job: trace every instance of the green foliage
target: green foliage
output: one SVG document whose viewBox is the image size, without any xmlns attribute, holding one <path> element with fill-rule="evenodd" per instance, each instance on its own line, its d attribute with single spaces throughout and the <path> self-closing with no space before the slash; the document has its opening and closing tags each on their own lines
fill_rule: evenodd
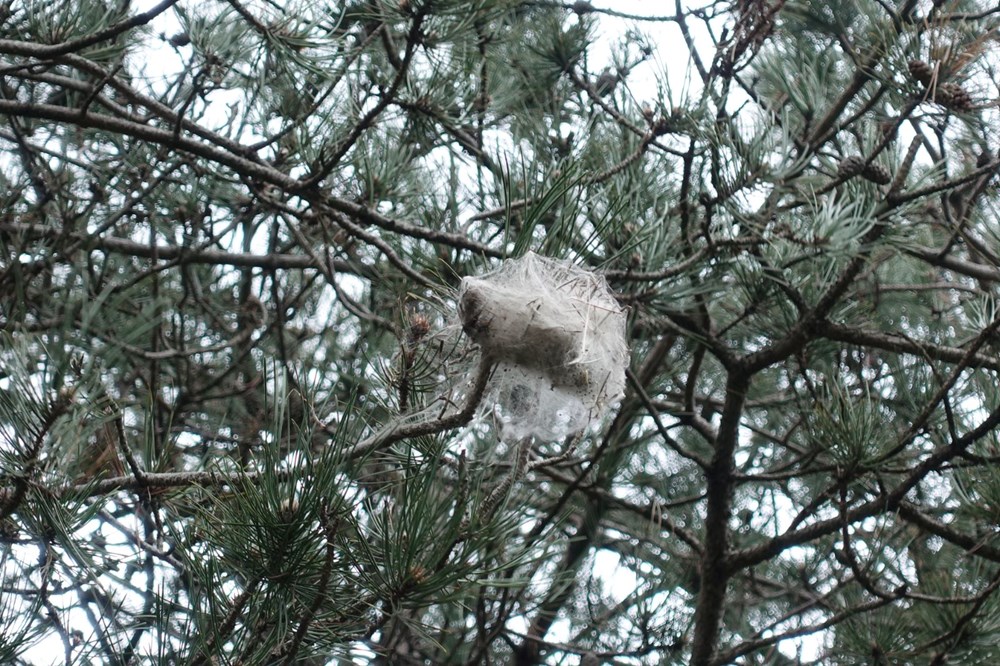
<svg viewBox="0 0 1000 666">
<path fill-rule="evenodd" d="M 558 663 L 995 663 L 997 638 L 999 335 L 997 13 L 989 2 L 741 2 L 637 18 L 582 2 L 409 0 L 332 2 L 117 3 L 0 1 L 0 506 L 0 662 L 81 664 Z M 502 442 L 482 390 L 478 351 L 455 314 L 458 284 L 530 251 L 599 271 L 627 311 L 631 355 L 627 393 L 609 415 L 573 441 Z"/>
</svg>

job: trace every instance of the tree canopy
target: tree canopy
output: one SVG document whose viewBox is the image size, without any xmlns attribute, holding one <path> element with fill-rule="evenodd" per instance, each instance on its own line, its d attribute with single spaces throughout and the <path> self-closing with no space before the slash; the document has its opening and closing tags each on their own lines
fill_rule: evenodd
<svg viewBox="0 0 1000 666">
<path fill-rule="evenodd" d="M 996 663 L 1000 658 L 1000 194 L 1000 11 L 991 0 L 751 0 L 644 3 L 642 17 L 584 0 L 221 0 L 201 1 L 4 0 L 0 18 L 0 662 L 32 664 L 589 664 Z M 579 435 L 506 437 L 494 405 L 497 359 L 473 314 L 458 315 L 462 278 L 487 274 L 530 253 L 593 273 L 625 314 L 629 360 L 623 397 Z"/>
</svg>

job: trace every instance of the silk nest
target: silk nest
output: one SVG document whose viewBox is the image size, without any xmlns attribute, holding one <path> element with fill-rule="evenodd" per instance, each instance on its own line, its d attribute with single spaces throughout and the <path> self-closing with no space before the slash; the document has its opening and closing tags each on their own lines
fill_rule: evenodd
<svg viewBox="0 0 1000 666">
<path fill-rule="evenodd" d="M 509 442 L 531 436 L 552 441 L 578 434 L 623 396 L 628 352 L 625 336 L 627 315 L 611 293 L 603 277 L 572 264 L 531 254 L 504 262 L 498 270 L 478 277 L 463 278 L 458 299 L 458 312 L 463 331 L 480 347 L 482 354 L 495 365 L 483 402 L 499 425 L 501 437 Z"/>
</svg>

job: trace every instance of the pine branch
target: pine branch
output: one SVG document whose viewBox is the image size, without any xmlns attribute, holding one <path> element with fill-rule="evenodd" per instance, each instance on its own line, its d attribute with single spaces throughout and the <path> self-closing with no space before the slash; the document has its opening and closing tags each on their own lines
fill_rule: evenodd
<svg viewBox="0 0 1000 666">
<path fill-rule="evenodd" d="M 881 598 L 839 611 L 822 621 L 799 628 L 781 632 L 776 632 L 769 636 L 745 642 L 719 655 L 711 662 L 712 666 L 721 666 L 735 662 L 738 658 L 791 639 L 812 635 L 842 624 L 846 621 L 882 608 L 898 601 L 896 597 Z"/>
<path fill-rule="evenodd" d="M 752 375 L 746 370 L 731 372 L 727 379 L 726 396 L 712 458 L 705 472 L 707 501 L 700 580 L 701 585 L 695 610 L 694 631 L 691 643 L 691 665 L 711 664 L 717 648 L 722 613 L 730 576 L 733 570 L 730 564 L 729 524 L 733 490 L 734 455 L 739 441 L 740 422 Z"/>
<path fill-rule="evenodd" d="M 9 53 L 36 58 L 40 60 L 55 59 L 106 41 L 111 40 L 129 31 L 147 24 L 179 2 L 179 0 L 164 0 L 148 10 L 137 14 L 130 18 L 110 26 L 96 33 L 57 44 L 41 44 L 21 42 L 10 40 L 0 40 L 0 52 Z"/>
<path fill-rule="evenodd" d="M 310 626 L 314 621 L 318 613 L 327 599 L 328 589 L 334 566 L 334 560 L 337 554 L 335 539 L 336 525 L 333 518 L 329 515 L 327 507 L 323 506 L 320 517 L 322 530 L 325 542 L 325 554 L 315 597 L 313 602 L 300 619 L 299 624 L 289 643 L 278 651 L 278 656 L 284 656 L 283 664 L 290 666 L 294 663 L 295 659 Z"/>
<path fill-rule="evenodd" d="M 243 177 L 271 184 L 293 193 L 299 193 L 318 204 L 322 204 L 360 220 L 400 234 L 476 252 L 484 256 L 499 257 L 503 254 L 485 244 L 474 242 L 466 236 L 427 229 L 382 216 L 366 206 L 331 196 L 323 197 L 309 191 L 307 182 L 291 178 L 280 171 L 253 160 L 232 153 L 225 149 L 182 136 L 173 131 L 93 112 L 81 116 L 74 109 L 46 104 L 32 104 L 0 99 L 0 115 L 4 115 L 47 120 L 129 136 L 206 159 L 232 169 Z"/>
<path fill-rule="evenodd" d="M 980 536 L 964 533 L 928 515 L 911 502 L 901 501 L 897 508 L 898 515 L 904 520 L 917 526 L 970 553 L 987 560 L 1000 563 L 1000 548 L 991 545 Z"/>
<path fill-rule="evenodd" d="M 838 531 L 844 522 L 854 524 L 868 518 L 897 511 L 907 494 L 931 473 L 961 454 L 976 442 L 988 436 L 1000 423 L 1000 406 L 992 411 L 978 426 L 950 443 L 937 448 L 912 469 L 908 475 L 883 495 L 849 510 L 843 517 L 816 521 L 808 526 L 786 532 L 761 545 L 745 548 L 732 553 L 728 563 L 733 570 L 748 568 L 773 557 L 793 546 L 809 542 Z"/>
<path fill-rule="evenodd" d="M 218 650 L 218 646 L 228 640 L 240 618 L 243 614 L 249 602 L 264 580 L 263 573 L 257 578 L 247 582 L 244 588 L 230 602 L 230 607 L 228 612 L 212 633 L 199 655 L 192 660 L 192 666 L 201 666 L 207 663 L 214 663 L 216 659 L 213 654 Z"/>
<path fill-rule="evenodd" d="M 52 400 L 43 414 L 36 431 L 24 433 L 32 436 L 29 446 L 22 451 L 15 452 L 22 469 L 16 470 L 16 477 L 12 486 L 0 487 L 0 523 L 10 517 L 19 507 L 26 497 L 29 489 L 35 481 L 33 478 L 37 470 L 39 456 L 46 438 L 58 419 L 67 413 L 72 402 L 72 392 L 61 392 Z"/>
<path fill-rule="evenodd" d="M 121 238 L 71 232 L 68 237 L 80 242 L 81 247 L 93 247 L 113 253 L 146 259 L 155 258 L 165 262 L 173 262 L 179 266 L 195 264 L 257 268 L 272 270 L 287 269 L 318 269 L 314 258 L 308 255 L 283 253 L 253 254 L 171 245 L 152 245 Z M 39 225 L 12 222 L 0 224 L 0 232 L 42 239 L 53 239 L 66 236 L 63 231 Z M 352 274 L 371 280 L 379 277 L 377 273 L 360 263 L 333 258 L 327 261 L 336 273 Z"/>
<path fill-rule="evenodd" d="M 456 428 L 469 423 L 475 414 L 486 388 L 494 364 L 490 359 L 483 357 L 480 361 L 472 376 L 468 395 L 462 408 L 453 414 L 425 422 L 415 421 L 413 415 L 406 415 L 395 423 L 387 425 L 374 435 L 362 441 L 353 448 L 348 457 L 352 459 L 363 458 L 396 442 L 412 438 L 425 436 Z M 441 408 L 433 406 L 427 411 L 432 412 Z"/>
<path fill-rule="evenodd" d="M 304 187 L 310 189 L 322 182 L 340 163 L 342 159 L 366 131 L 394 100 L 397 93 L 406 79 L 409 67 L 421 38 L 423 22 L 430 5 L 421 5 L 414 14 L 407 36 L 405 50 L 396 75 L 386 90 L 382 92 L 379 101 L 368 110 L 354 125 L 348 134 L 333 151 L 332 155 L 321 157 L 321 167 L 305 179 Z M 383 23 L 382 30 L 387 30 Z"/>
</svg>

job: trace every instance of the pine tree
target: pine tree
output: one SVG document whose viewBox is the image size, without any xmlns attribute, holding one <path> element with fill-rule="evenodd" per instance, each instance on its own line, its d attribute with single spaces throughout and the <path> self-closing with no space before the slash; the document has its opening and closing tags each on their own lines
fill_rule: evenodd
<svg viewBox="0 0 1000 666">
<path fill-rule="evenodd" d="M 660 14 L 634 17 L 606 4 L 536 0 L 189 1 L 129 2 L 6 0 L 0 5 L 0 521 L 0 662 L 30 664 L 457 664 L 996 663 L 1000 657 L 1000 435 L 1000 236 L 999 14 L 990 0 L 737 0 L 729 4 L 651 3 Z M 489 403 L 497 364 L 460 329 L 457 296 L 462 277 L 484 274 L 531 251 L 588 269 L 605 278 L 628 315 L 629 370 L 624 398 L 580 437 L 504 439 Z"/>
</svg>

